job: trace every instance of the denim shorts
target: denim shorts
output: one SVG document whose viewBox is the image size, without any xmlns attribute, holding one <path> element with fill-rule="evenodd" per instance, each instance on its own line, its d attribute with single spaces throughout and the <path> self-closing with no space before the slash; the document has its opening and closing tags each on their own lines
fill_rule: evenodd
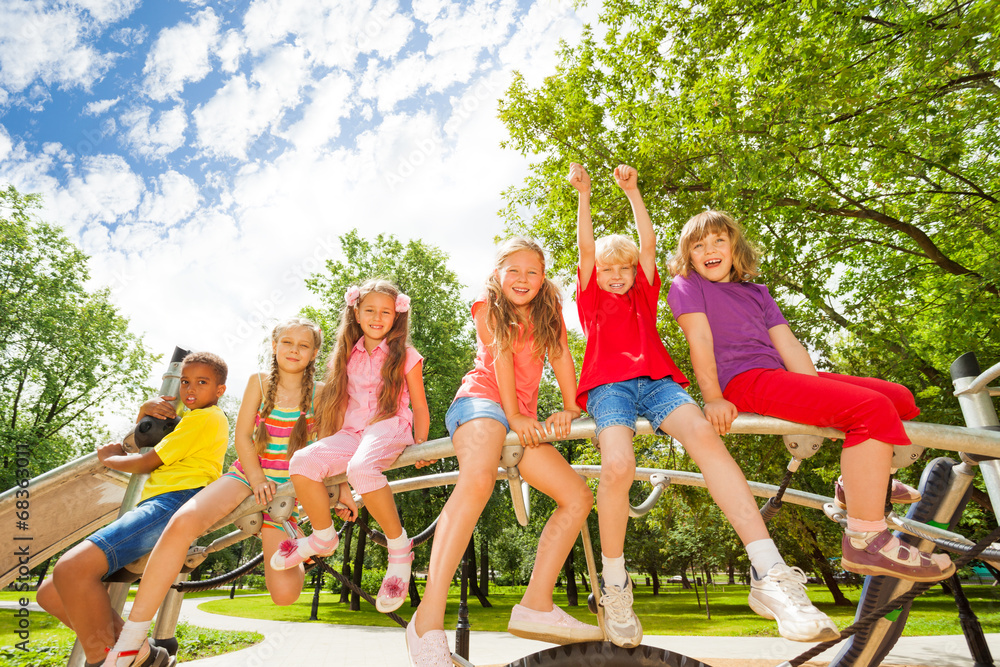
<svg viewBox="0 0 1000 667">
<path fill-rule="evenodd" d="M 637 417 L 644 417 L 650 421 L 658 435 L 667 435 L 658 429 L 664 419 L 682 404 L 696 404 L 683 388 L 669 376 L 655 381 L 646 376 L 618 382 L 600 385 L 589 390 L 587 400 L 587 411 L 595 420 L 597 433 L 610 426 L 626 426 L 635 431 Z"/>
<path fill-rule="evenodd" d="M 482 418 L 489 418 L 502 423 L 505 429 L 509 430 L 509 424 L 502 408 L 498 403 L 488 399 L 469 396 L 463 396 L 455 399 L 447 411 L 445 418 L 445 423 L 449 436 L 453 436 L 458 427 L 472 420 Z"/>
<path fill-rule="evenodd" d="M 92 542 L 105 553 L 110 568 L 102 579 L 152 551 L 168 522 L 181 507 L 204 487 L 197 488 L 167 492 L 147 499 L 118 519 L 90 535 L 87 539 Z"/>
</svg>

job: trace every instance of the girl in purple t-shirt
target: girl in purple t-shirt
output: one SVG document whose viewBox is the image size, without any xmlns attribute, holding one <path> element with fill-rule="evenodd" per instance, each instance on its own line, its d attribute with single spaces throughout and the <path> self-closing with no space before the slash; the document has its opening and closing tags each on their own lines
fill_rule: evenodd
<svg viewBox="0 0 1000 667">
<path fill-rule="evenodd" d="M 693 367 L 705 401 L 705 414 L 721 436 L 727 433 L 739 410 L 807 424 L 836 428 L 846 432 L 841 464 L 843 477 L 836 490 L 838 504 L 847 505 L 848 527 L 842 542 L 844 569 L 864 575 L 888 575 L 912 581 L 937 581 L 950 577 L 955 568 L 946 554 L 931 555 L 900 543 L 888 530 L 883 511 L 890 474 L 893 444 L 910 444 L 901 421 L 920 414 L 911 392 L 903 386 L 882 380 L 817 372 L 805 347 L 797 340 L 766 287 L 746 281 L 757 275 L 757 255 L 734 220 L 723 211 L 705 211 L 686 222 L 669 268 L 674 277 L 667 300 L 689 343 Z M 904 485 L 896 483 L 891 494 L 895 502 L 915 499 Z"/>
</svg>

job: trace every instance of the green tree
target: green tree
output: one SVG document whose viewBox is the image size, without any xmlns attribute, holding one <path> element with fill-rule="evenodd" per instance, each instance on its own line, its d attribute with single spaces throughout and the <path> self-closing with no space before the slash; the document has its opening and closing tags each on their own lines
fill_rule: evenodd
<svg viewBox="0 0 1000 667">
<path fill-rule="evenodd" d="M 510 133 L 508 145 L 535 159 L 529 179 L 507 193 L 507 228 L 543 237 L 564 270 L 573 264 L 574 192 L 563 181 L 570 161 L 583 161 L 595 177 L 593 204 L 598 232 L 629 231 L 629 208 L 607 175 L 619 161 L 637 166 L 644 195 L 659 233 L 662 260 L 683 221 L 706 205 L 734 212 L 763 251 L 765 281 L 777 295 L 795 329 L 831 369 L 887 376 L 919 390 L 926 419 L 948 422 L 958 419 L 947 372 L 951 360 L 971 349 L 989 364 L 1000 358 L 1000 248 L 998 242 L 998 68 L 1000 21 L 991 2 L 860 3 L 844 0 L 789 5 L 757 2 L 656 0 L 606 0 L 601 17 L 603 39 L 588 30 L 579 44 L 563 46 L 560 67 L 536 89 L 518 77 L 501 103 L 500 114 Z"/>
<path fill-rule="evenodd" d="M 0 489 L 10 488 L 15 482 L 14 451 L 19 446 L 30 446 L 30 475 L 37 475 L 94 448 L 105 435 L 98 419 L 113 405 L 132 405 L 148 391 L 143 382 L 149 376 L 153 358 L 140 338 L 128 331 L 128 320 L 112 305 L 108 289 L 88 291 L 85 286 L 89 278 L 86 255 L 73 245 L 58 226 L 36 219 L 32 212 L 41 205 L 38 195 L 21 195 L 12 185 L 0 191 L 0 453 Z"/>
</svg>

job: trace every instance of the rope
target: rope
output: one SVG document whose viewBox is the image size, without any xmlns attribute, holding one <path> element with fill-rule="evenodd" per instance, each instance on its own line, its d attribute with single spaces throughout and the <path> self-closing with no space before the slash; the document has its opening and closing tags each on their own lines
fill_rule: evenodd
<svg viewBox="0 0 1000 667">
<path fill-rule="evenodd" d="M 887 614 L 910 602 L 939 582 L 923 582 L 915 585 L 907 592 L 882 605 L 860 620 L 844 629 L 837 640 L 833 640 L 818 644 L 807 651 L 787 662 L 790 667 L 798 667 L 843 640 L 857 634 L 865 632 L 878 620 Z M 1000 528 L 997 528 L 985 538 L 972 547 L 967 553 L 954 561 L 956 571 L 975 558 L 993 542 L 1000 538 Z"/>
<path fill-rule="evenodd" d="M 248 573 L 262 562 L 263 558 L 263 554 L 259 554 L 245 564 L 229 572 L 208 580 L 197 581 L 179 582 L 172 585 L 172 588 L 182 592 L 198 592 L 212 589 L 231 582 Z"/>
</svg>

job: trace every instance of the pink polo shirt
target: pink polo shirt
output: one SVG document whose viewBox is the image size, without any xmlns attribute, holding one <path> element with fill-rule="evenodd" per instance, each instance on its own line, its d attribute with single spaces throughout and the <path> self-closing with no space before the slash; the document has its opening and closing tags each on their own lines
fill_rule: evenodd
<svg viewBox="0 0 1000 667">
<path fill-rule="evenodd" d="M 348 403 L 342 429 L 360 434 L 369 426 L 378 412 L 378 392 L 382 384 L 381 371 L 388 354 L 388 347 L 384 338 L 371 354 L 366 351 L 363 337 L 358 340 L 351 353 L 347 368 L 348 382 Z M 409 404 L 409 393 L 405 379 L 400 394 L 397 416 L 412 426 L 413 416 Z M 408 345 L 403 367 L 404 375 L 423 359 L 416 349 Z"/>
</svg>

